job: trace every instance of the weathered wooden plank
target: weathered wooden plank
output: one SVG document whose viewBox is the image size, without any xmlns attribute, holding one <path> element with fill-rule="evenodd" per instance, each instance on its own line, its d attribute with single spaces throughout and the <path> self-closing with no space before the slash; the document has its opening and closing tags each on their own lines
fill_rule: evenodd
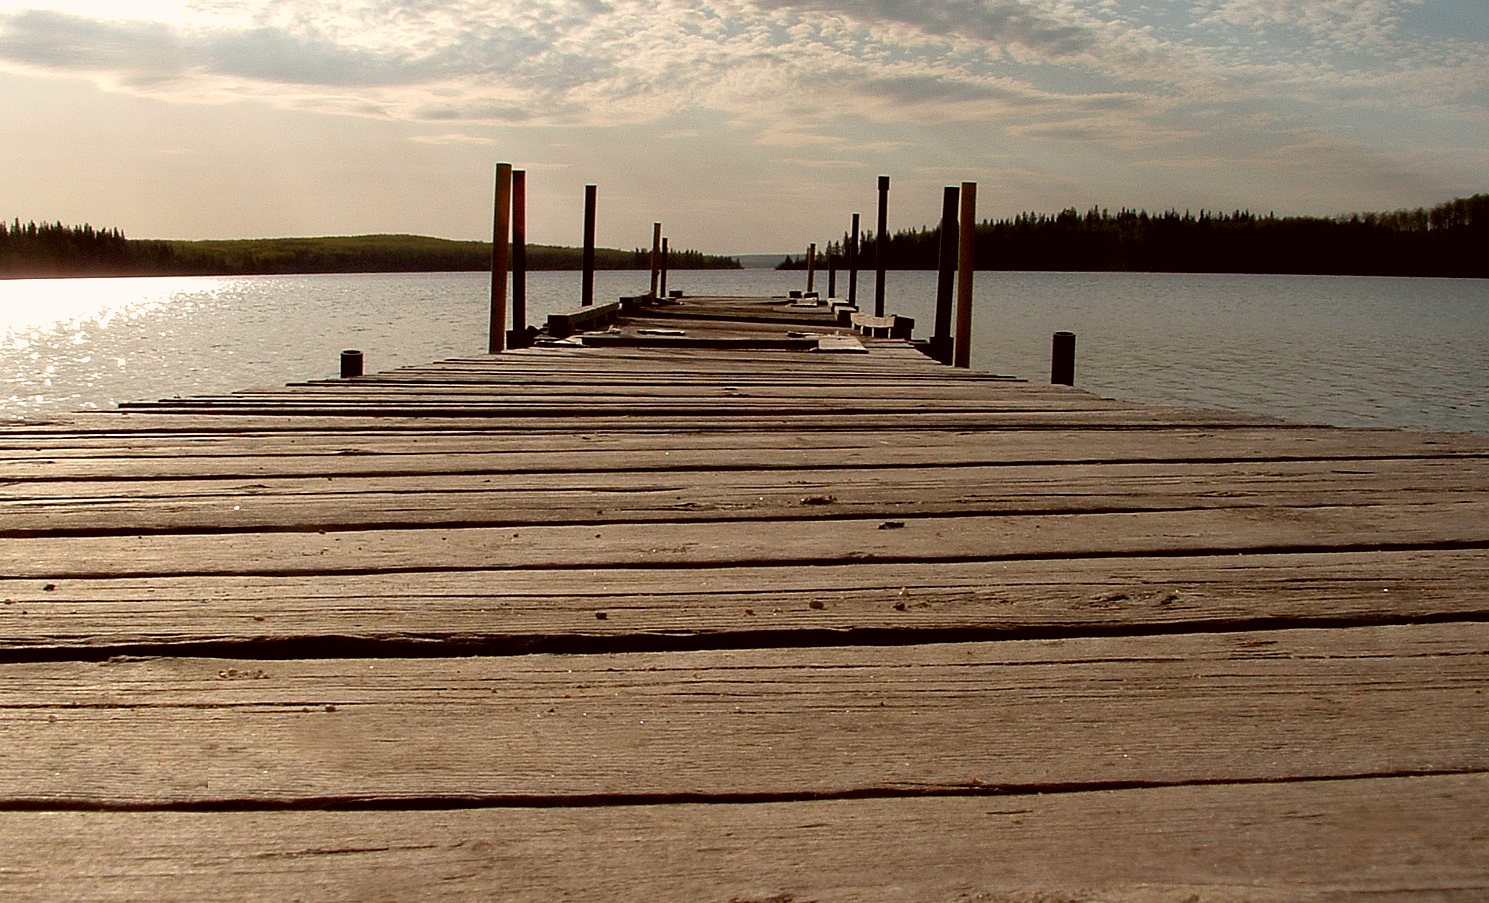
<svg viewBox="0 0 1489 903">
<path fill-rule="evenodd" d="M 300 653 L 373 652 L 370 643 L 397 649 L 459 647 L 498 653 L 533 649 L 709 647 L 770 644 L 901 643 L 947 636 L 969 638 L 1232 630 L 1263 627 L 1489 619 L 1489 550 L 1125 559 L 1095 559 L 667 570 L 633 569 L 316 575 L 309 577 L 171 577 L 46 581 L 0 577 L 0 658 L 6 652 L 89 653 L 178 646 L 241 648 L 245 654 L 297 644 Z"/>
<path fill-rule="evenodd" d="M 1384 461 L 1161 465 L 1145 464 L 931 468 L 823 469 L 809 472 L 730 470 L 560 474 L 412 475 L 326 478 L 268 476 L 247 481 L 222 479 L 22 482 L 0 483 L 0 536 L 79 532 L 153 532 L 264 529 L 335 529 L 425 525 L 494 525 L 867 517 L 922 517 L 942 515 L 1111 512 L 1197 508 L 1429 504 L 1471 501 L 1489 489 L 1489 463 L 1426 459 L 1393 459 Z"/>
<path fill-rule="evenodd" d="M 7 766 L 0 774 L 0 808 L 198 804 L 230 806 L 383 800 L 415 805 L 451 800 L 485 802 L 759 798 L 968 791 L 983 787 L 1053 791 L 1116 786 L 1489 771 L 1489 623 L 911 646 L 435 659 L 216 660 L 183 658 L 0 665 L 0 721 L 6 738 Z"/>
<path fill-rule="evenodd" d="M 947 386 L 970 385 L 996 390 L 1022 386 L 1037 393 L 1070 392 L 1067 388 L 1030 383 L 1020 378 L 979 371 L 930 370 L 887 363 L 870 357 L 857 357 L 826 369 L 819 360 L 800 368 L 787 361 L 770 361 L 761 365 L 750 361 L 722 362 L 715 366 L 679 368 L 671 365 L 671 354 L 622 363 L 587 357 L 597 350 L 585 348 L 585 357 L 551 361 L 520 359 L 509 356 L 488 363 L 454 362 L 378 372 L 362 377 L 365 382 L 395 384 L 402 382 L 455 383 L 526 383 L 529 376 L 536 384 L 573 385 L 631 385 L 661 382 L 703 385 L 731 384 L 738 381 L 748 384 L 782 384 L 827 375 L 830 379 L 820 381 L 833 384 L 914 385 L 922 383 Z M 288 381 L 288 385 L 338 385 L 339 379 L 323 378 Z M 859 336 L 842 336 L 859 342 Z"/>
<path fill-rule="evenodd" d="M 425 403 L 430 407 L 464 405 L 484 409 L 498 407 L 497 399 L 515 410 L 559 408 L 591 401 L 624 411 L 626 402 L 662 396 L 675 407 L 712 407 L 721 401 L 736 404 L 751 398 L 758 404 L 767 398 L 782 406 L 813 405 L 823 410 L 848 413 L 867 412 L 865 404 L 894 411 L 893 402 L 924 398 L 956 411 L 952 402 L 960 401 L 963 407 L 979 405 L 989 410 L 1019 409 L 1044 410 L 1132 409 L 1138 407 L 1075 390 L 1053 391 L 1041 389 L 1025 393 L 994 391 L 982 393 L 964 391 L 979 386 L 938 381 L 899 381 L 894 389 L 882 385 L 856 387 L 850 384 L 837 392 L 812 394 L 810 386 L 836 381 L 837 373 L 798 375 L 796 394 L 758 391 L 732 371 L 727 371 L 727 383 L 710 392 L 701 387 L 671 386 L 665 374 L 651 374 L 652 386 L 643 382 L 621 387 L 622 392 L 585 392 L 582 378 L 570 385 L 568 392 L 533 392 L 515 387 L 506 392 L 507 381 L 490 384 L 466 384 L 422 383 L 422 396 L 401 392 L 397 383 L 355 380 L 334 383 L 248 390 L 228 395 L 165 399 L 157 402 L 133 402 L 122 406 L 127 412 L 206 411 L 227 406 L 250 411 L 271 404 L 295 405 L 332 404 L 370 406 L 381 399 L 384 405 Z M 668 387 L 651 394 L 645 390 L 662 386 Z M 989 381 L 981 387 L 999 386 Z"/>
<path fill-rule="evenodd" d="M 386 382 L 359 380 L 342 383 L 240 391 L 225 395 L 199 396 L 190 400 L 202 403 L 254 401 L 297 403 L 419 401 L 435 402 L 496 400 L 578 404 L 654 400 L 728 401 L 771 399 L 786 403 L 810 400 L 819 403 L 837 399 L 845 402 L 910 400 L 975 402 L 1054 407 L 1073 410 L 1103 408 L 1134 408 L 1140 406 L 1082 392 L 1066 393 L 1037 390 L 989 392 L 980 384 L 906 384 L 899 380 L 876 383 L 838 381 L 819 387 L 804 388 L 800 381 L 750 382 L 743 380 L 718 380 L 707 384 L 651 381 L 622 384 L 545 384 L 515 379 L 510 382 Z"/>
<path fill-rule="evenodd" d="M 784 373 L 771 370 L 745 371 L 730 369 L 704 373 L 551 371 L 543 370 L 526 376 L 521 368 L 505 373 L 473 372 L 376 374 L 349 382 L 331 379 L 321 379 L 264 387 L 256 391 L 289 392 L 304 390 L 411 389 L 423 386 L 464 390 L 501 389 L 531 390 L 535 394 L 579 392 L 591 387 L 617 394 L 663 385 L 684 394 L 709 393 L 728 387 L 785 390 L 792 386 L 819 384 L 839 394 L 854 392 L 947 395 L 986 393 L 989 398 L 1018 396 L 1073 399 L 1082 396 L 1104 397 L 1094 393 L 1062 386 L 1042 385 L 1034 386 L 1014 378 L 983 374 L 974 379 L 944 380 L 925 375 L 906 377 L 892 371 L 881 373 Z M 842 336 L 838 338 L 848 345 L 858 345 L 857 337 Z"/>
<path fill-rule="evenodd" d="M 576 332 L 594 328 L 604 328 L 616 320 L 620 313 L 621 303 L 617 301 L 583 307 L 579 307 L 556 313 L 549 314 L 547 321 L 547 331 L 556 338 L 564 338 Z"/>
<path fill-rule="evenodd" d="M 1096 395 L 1062 386 L 1035 386 L 1008 378 L 987 376 L 971 379 L 939 379 L 926 375 L 906 379 L 896 371 L 785 373 L 774 370 L 724 369 L 714 372 L 668 372 L 663 368 L 595 372 L 583 367 L 572 371 L 513 367 L 499 372 L 489 369 L 442 372 L 418 371 L 377 374 L 351 379 L 322 379 L 278 385 L 246 388 L 227 396 L 261 394 L 281 396 L 318 393 L 349 397 L 365 394 L 419 390 L 472 394 L 504 392 L 528 395 L 609 394 L 637 394 L 653 388 L 677 395 L 710 395 L 726 388 L 772 390 L 783 395 L 795 386 L 800 396 L 804 387 L 815 385 L 840 397 L 861 394 L 1004 397 L 1039 397 L 1072 401 Z"/>
<path fill-rule="evenodd" d="M 1436 505 L 1403 504 L 1236 508 L 1056 515 L 1010 515 L 918 518 L 901 521 L 853 518 L 830 521 L 743 520 L 708 523 L 656 522 L 640 528 L 630 523 L 505 527 L 444 527 L 326 532 L 259 532 L 122 536 L 51 536 L 8 539 L 0 548 L 0 572 L 37 579 L 186 574 L 311 574 L 381 570 L 478 569 L 651 566 L 664 568 L 732 565 L 981 560 L 1265 552 L 1474 547 L 1489 545 L 1489 500 L 1479 497 Z M 231 528 L 234 511 L 223 511 L 223 526 Z"/>
<path fill-rule="evenodd" d="M 588 333 L 578 337 L 585 347 L 627 347 L 651 349 L 660 351 L 681 348 L 704 348 L 738 352 L 747 352 L 761 350 L 796 350 L 804 353 L 817 352 L 817 338 L 802 336 L 798 337 L 783 335 L 760 336 L 740 334 L 738 330 L 720 331 L 710 334 L 708 330 L 692 330 L 679 335 L 638 334 L 629 329 L 618 333 Z"/>
<path fill-rule="evenodd" d="M 109 413 L 71 415 L 67 420 L 6 427 L 12 437 L 23 437 L 39 432 L 66 432 L 73 435 L 128 433 L 135 436 L 259 432 L 341 432 L 403 430 L 559 431 L 614 430 L 633 432 L 645 427 L 660 431 L 707 429 L 715 431 L 767 431 L 780 429 L 866 431 L 1069 429 L 1097 430 L 1254 428 L 1274 421 L 1250 415 L 1176 407 L 1145 406 L 1141 408 L 1085 411 L 908 411 L 860 413 L 800 412 L 789 417 L 748 414 L 717 418 L 705 427 L 695 421 L 699 414 L 686 407 L 671 409 L 667 416 L 643 417 L 604 413 L 591 416 L 570 408 L 562 419 L 543 417 L 537 407 L 520 416 L 478 407 L 454 407 L 417 410 L 388 406 L 368 412 L 336 407 L 285 412 L 270 406 L 223 409 L 200 408 L 163 402 L 157 407 Z"/>
<path fill-rule="evenodd" d="M 781 389 L 803 383 L 803 376 L 771 371 L 696 373 L 667 373 L 631 371 L 595 372 L 586 368 L 562 371 L 513 367 L 506 370 L 472 369 L 387 371 L 361 377 L 350 385 L 398 389 L 424 386 L 462 388 L 510 388 L 538 392 L 595 388 L 617 391 L 657 386 L 705 391 L 730 386 L 754 386 Z M 1072 393 L 1067 387 L 1031 384 L 1014 378 L 979 373 L 974 378 L 942 380 L 923 375 L 906 377 L 890 372 L 865 374 L 835 373 L 825 387 L 844 392 L 856 388 L 876 390 L 957 392 L 982 390 L 998 393 L 1059 396 Z M 342 379 L 325 378 L 291 382 L 277 389 L 345 387 Z M 857 345 L 857 337 L 843 336 L 835 337 Z"/>
<path fill-rule="evenodd" d="M 1180 787 L 1010 797 L 815 801 L 745 805 L 711 804 L 354 812 L 124 813 L 110 812 L 6 813 L 0 820 L 0 862 L 10 899 L 21 901 L 123 900 L 242 903 L 297 899 L 311 890 L 320 901 L 589 899 L 633 903 L 672 900 L 801 903 L 811 900 L 900 901 L 1249 901 L 1428 900 L 1468 903 L 1489 897 L 1489 777 L 1464 775 L 1275 784 Z"/>
<path fill-rule="evenodd" d="M 918 398 L 882 399 L 862 396 L 854 399 L 776 398 L 760 399 L 741 394 L 736 397 L 671 399 L 637 395 L 623 399 L 574 397 L 570 399 L 486 399 L 442 398 L 433 393 L 429 397 L 389 398 L 340 398 L 327 396 L 223 397 L 126 404 L 127 411 L 211 415 L 307 415 L 336 417 L 413 416 L 428 412 L 431 416 L 453 417 L 602 419 L 608 417 L 642 417 L 665 422 L 669 418 L 833 417 L 851 420 L 860 417 L 911 414 L 923 419 L 938 416 L 975 415 L 1014 415 L 1113 416 L 1145 413 L 1131 405 L 1086 398 L 1065 402 Z"/>
<path fill-rule="evenodd" d="M 515 472 L 704 468 L 803 469 L 845 466 L 943 466 L 1094 463 L 1180 463 L 1307 460 L 1334 461 L 1396 457 L 1471 457 L 1489 461 L 1489 441 L 1470 435 L 1428 435 L 1389 431 L 1316 429 L 1112 430 L 1075 439 L 1061 431 L 981 431 L 941 430 L 862 432 L 847 430 L 803 431 L 780 429 L 751 432 L 706 430 L 546 431 L 535 433 L 412 428 L 405 430 L 289 433 L 244 431 L 152 436 L 71 434 L 31 435 L 6 441 L 0 428 L 0 479 L 217 476 L 274 474 Z"/>
</svg>

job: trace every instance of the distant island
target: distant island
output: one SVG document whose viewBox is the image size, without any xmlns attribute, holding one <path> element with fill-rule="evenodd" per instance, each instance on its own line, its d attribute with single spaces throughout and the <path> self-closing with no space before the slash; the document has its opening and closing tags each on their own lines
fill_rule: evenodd
<svg viewBox="0 0 1489 903">
<path fill-rule="evenodd" d="M 458 241 L 411 235 L 373 235 L 342 237 L 188 241 L 127 239 L 118 229 L 97 229 L 90 225 L 70 226 L 59 223 L 25 223 L 15 220 L 8 224 L 0 220 L 0 278 L 175 275 L 251 275 L 327 273 L 481 271 L 490 268 L 490 242 Z M 525 250 L 528 270 L 579 270 L 582 266 L 582 248 L 529 244 Z M 738 259 L 686 250 L 670 250 L 667 261 L 670 269 L 738 269 Z M 595 249 L 598 270 L 650 269 L 650 250 Z"/>
<path fill-rule="evenodd" d="M 1478 194 L 1428 208 L 1325 218 L 1261 216 L 1243 210 L 1229 213 L 1167 211 L 1157 214 L 1125 209 L 1116 212 L 1094 207 L 1083 214 L 1071 207 L 1053 215 L 1028 213 L 1009 219 L 980 221 L 975 232 L 975 267 L 985 270 L 1189 272 L 1489 277 L 1489 194 Z M 886 237 L 885 266 L 889 269 L 937 269 L 940 226 L 900 231 Z M 846 233 L 818 256 L 817 266 L 846 266 L 844 250 L 852 237 Z M 860 269 L 875 267 L 873 233 L 860 236 Z M 806 257 L 787 256 L 776 269 L 804 269 Z"/>
</svg>

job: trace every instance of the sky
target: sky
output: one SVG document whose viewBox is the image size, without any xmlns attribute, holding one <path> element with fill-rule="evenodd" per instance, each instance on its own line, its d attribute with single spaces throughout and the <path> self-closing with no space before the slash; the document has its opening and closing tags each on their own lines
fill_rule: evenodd
<svg viewBox="0 0 1489 903">
<path fill-rule="evenodd" d="M 879 175 L 890 175 L 889 228 L 914 228 L 938 221 L 942 186 L 976 181 L 979 219 L 1093 206 L 1320 215 L 1426 206 L 1489 189 L 1489 0 L 573 0 L 0 0 L 0 217 L 120 228 L 132 238 L 226 238 L 402 232 L 462 239 L 490 239 L 493 165 L 506 161 L 527 172 L 529 242 L 577 245 L 582 241 L 584 185 L 598 185 L 598 242 L 623 248 L 650 246 L 653 221 L 661 221 L 672 246 L 725 254 L 795 251 L 842 236 L 854 211 L 873 228 Z"/>
</svg>

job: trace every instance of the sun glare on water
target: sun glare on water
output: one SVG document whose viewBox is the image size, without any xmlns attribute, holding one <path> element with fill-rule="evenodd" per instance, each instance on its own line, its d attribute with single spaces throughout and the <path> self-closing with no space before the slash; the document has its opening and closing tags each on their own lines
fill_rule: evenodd
<svg viewBox="0 0 1489 903">
<path fill-rule="evenodd" d="M 107 279 L 29 279 L 0 281 L 0 347 L 17 347 L 39 332 L 81 331 L 91 327 L 104 327 L 117 318 L 137 316 L 166 306 L 183 294 L 198 295 L 215 293 L 223 280 L 211 278 L 162 277 L 157 278 Z"/>
</svg>

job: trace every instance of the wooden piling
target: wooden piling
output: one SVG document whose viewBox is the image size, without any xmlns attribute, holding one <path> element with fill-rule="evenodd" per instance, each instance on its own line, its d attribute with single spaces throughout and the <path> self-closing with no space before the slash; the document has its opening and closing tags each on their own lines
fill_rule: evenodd
<svg viewBox="0 0 1489 903">
<path fill-rule="evenodd" d="M 1067 331 L 1058 331 L 1053 334 L 1051 365 L 1051 384 L 1073 386 L 1075 365 L 1075 333 Z"/>
<path fill-rule="evenodd" d="M 512 174 L 511 225 L 512 238 L 511 257 L 512 284 L 511 289 L 511 327 L 508 337 L 508 347 L 516 348 L 528 345 L 526 301 L 526 233 L 525 170 L 514 170 Z"/>
<path fill-rule="evenodd" d="M 936 302 L 933 333 L 930 341 L 931 357 L 944 364 L 950 364 L 952 360 L 952 321 L 954 276 L 958 261 L 958 208 L 960 192 L 958 186 L 945 186 L 943 194 L 943 207 L 941 223 Z"/>
<path fill-rule="evenodd" d="M 828 298 L 836 298 L 836 283 L 837 261 L 837 255 L 830 253 L 827 256 L 828 270 Z"/>
<path fill-rule="evenodd" d="M 856 294 L 858 271 L 858 262 L 860 219 L 860 213 L 853 213 L 851 219 L 851 231 L 847 253 L 848 257 L 849 275 L 848 301 L 849 305 L 856 306 Z"/>
<path fill-rule="evenodd" d="M 809 243 L 807 254 L 807 261 L 806 292 L 810 293 L 814 291 L 814 283 L 816 259 L 816 243 Z"/>
<path fill-rule="evenodd" d="M 668 293 L 667 288 L 668 266 L 670 250 L 669 245 L 669 239 L 663 236 L 661 246 L 660 273 L 660 284 L 659 297 L 666 297 Z"/>
<path fill-rule="evenodd" d="M 364 353 L 360 350 L 349 349 L 341 351 L 340 358 L 340 375 L 342 379 L 359 377 L 364 374 Z"/>
<path fill-rule="evenodd" d="M 662 235 L 662 223 L 656 221 L 653 225 L 654 229 L 651 256 L 651 267 L 649 295 L 657 298 Z"/>
<path fill-rule="evenodd" d="M 505 338 L 509 258 L 509 237 L 512 184 L 512 166 L 508 163 L 498 163 L 496 167 L 496 177 L 491 265 L 491 287 L 488 352 L 494 354 L 503 351 Z"/>
<path fill-rule="evenodd" d="M 597 186 L 590 184 L 585 186 L 584 230 L 582 260 L 582 279 L 581 306 L 592 306 L 594 302 L 595 250 Z"/>
<path fill-rule="evenodd" d="M 970 368 L 970 340 L 972 315 L 975 233 L 976 182 L 962 182 L 960 192 L 960 225 L 957 284 L 956 327 L 954 338 L 953 363 L 956 367 Z"/>
<path fill-rule="evenodd" d="M 887 205 L 890 176 L 884 175 L 878 178 L 878 195 L 877 228 L 875 240 L 876 283 L 874 316 L 884 317 L 886 280 L 885 278 L 886 260 Z"/>
</svg>

